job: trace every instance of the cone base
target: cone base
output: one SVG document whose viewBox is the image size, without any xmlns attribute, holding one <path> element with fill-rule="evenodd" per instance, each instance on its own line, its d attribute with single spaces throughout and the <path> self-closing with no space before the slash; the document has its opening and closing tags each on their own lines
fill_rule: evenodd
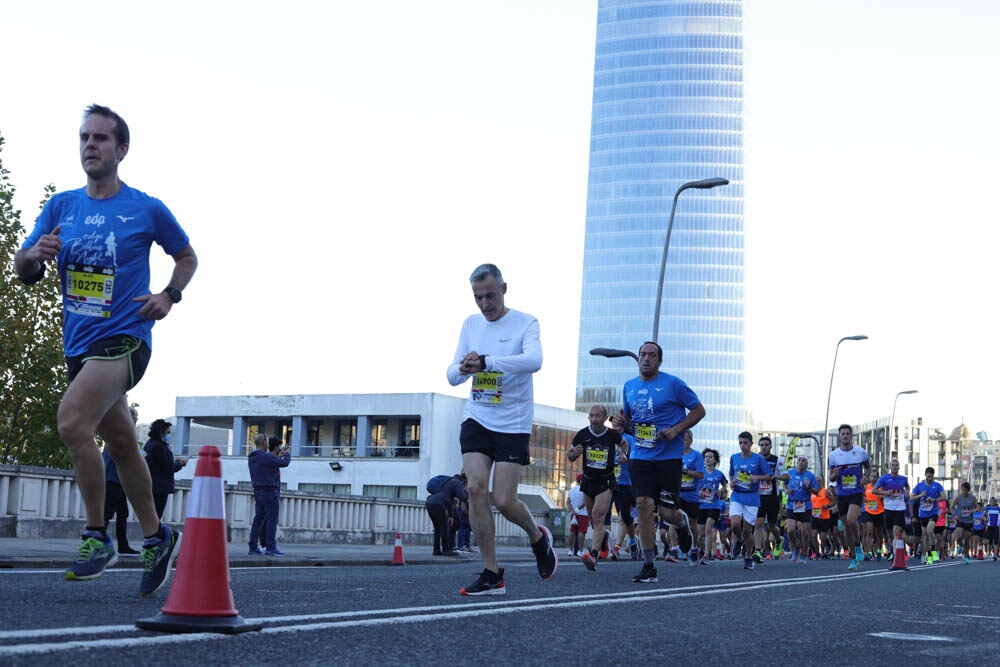
<svg viewBox="0 0 1000 667">
<path fill-rule="evenodd" d="M 152 618 L 136 620 L 135 624 L 137 628 L 160 632 L 187 633 L 209 633 L 236 634 L 262 630 L 262 622 L 248 622 L 240 616 L 218 617 L 204 617 L 167 614 L 161 612 Z"/>
</svg>

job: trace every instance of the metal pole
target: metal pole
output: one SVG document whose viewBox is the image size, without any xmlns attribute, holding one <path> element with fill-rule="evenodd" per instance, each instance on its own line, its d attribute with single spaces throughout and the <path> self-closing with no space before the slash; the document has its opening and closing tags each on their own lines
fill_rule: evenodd
<svg viewBox="0 0 1000 667">
<path fill-rule="evenodd" d="M 832 389 L 837 358 L 840 344 L 846 340 L 864 340 L 868 338 L 866 335 L 856 335 L 841 338 L 837 343 L 830 380 L 823 435 L 824 449 L 824 475 L 829 474 L 829 459 L 830 449 L 828 441 L 830 404 L 832 395 Z"/>
<path fill-rule="evenodd" d="M 894 448 L 893 445 L 895 435 L 894 426 L 894 419 L 899 396 L 918 393 L 918 390 L 905 390 L 897 393 L 894 400 L 894 405 L 889 426 L 889 436 L 888 440 L 890 448 L 889 451 L 890 455 Z M 907 466 L 909 466 L 909 454 L 912 454 L 912 448 L 908 448 Z M 908 467 L 905 469 L 909 472 Z M 898 447 L 897 450 L 897 457 L 898 455 Z"/>
</svg>

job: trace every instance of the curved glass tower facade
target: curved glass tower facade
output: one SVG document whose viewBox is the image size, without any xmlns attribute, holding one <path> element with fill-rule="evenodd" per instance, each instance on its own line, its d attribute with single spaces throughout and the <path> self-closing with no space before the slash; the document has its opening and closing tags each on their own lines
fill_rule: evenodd
<svg viewBox="0 0 1000 667">
<path fill-rule="evenodd" d="M 706 405 L 707 416 L 694 430 L 697 449 L 712 445 L 723 453 L 736 451 L 736 436 L 749 422 L 744 408 L 743 63 L 741 1 L 643 0 L 599 0 L 576 402 L 581 411 L 598 402 L 619 409 L 623 381 L 638 374 L 632 359 L 590 356 L 589 349 L 601 347 L 633 350 L 651 338 L 661 259 L 673 195 L 684 182 L 713 177 L 726 177 L 731 184 L 709 190 L 687 189 L 679 196 L 664 280 L 658 341 L 664 349 L 662 370 L 682 377 Z"/>
</svg>

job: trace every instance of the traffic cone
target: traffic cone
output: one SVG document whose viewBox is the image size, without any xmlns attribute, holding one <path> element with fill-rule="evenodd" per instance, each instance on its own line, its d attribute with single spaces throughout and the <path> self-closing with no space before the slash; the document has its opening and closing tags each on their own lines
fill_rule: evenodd
<svg viewBox="0 0 1000 667">
<path fill-rule="evenodd" d="M 908 570 L 905 543 L 902 538 L 897 538 L 894 544 L 894 558 L 890 570 Z"/>
<path fill-rule="evenodd" d="M 976 559 L 979 560 L 983 560 L 985 559 L 984 550 L 982 544 L 980 544 L 978 548 Z"/>
<path fill-rule="evenodd" d="M 157 616 L 136 621 L 136 626 L 141 629 L 168 632 L 213 632 L 231 634 L 261 630 L 263 624 L 244 621 L 234 606 L 234 599 L 230 584 L 224 510 L 224 494 L 221 474 L 220 451 L 216 446 L 205 446 L 201 449 L 190 493 L 177 568 L 166 603 Z"/>
<path fill-rule="evenodd" d="M 395 539 L 393 555 L 391 565 L 406 565 L 403 555 L 402 546 L 401 534 L 397 532 Z"/>
</svg>

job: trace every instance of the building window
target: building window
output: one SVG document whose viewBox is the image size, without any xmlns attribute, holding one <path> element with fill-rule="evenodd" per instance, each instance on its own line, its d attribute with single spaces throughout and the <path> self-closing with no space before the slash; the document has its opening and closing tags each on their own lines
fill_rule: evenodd
<svg viewBox="0 0 1000 667">
<path fill-rule="evenodd" d="M 264 421 L 249 421 L 247 431 L 247 439 L 244 445 L 244 455 L 249 455 L 255 448 L 253 442 L 256 436 L 264 432 Z"/>
<path fill-rule="evenodd" d="M 405 499 L 416 500 L 417 487 L 405 486 L 375 485 L 364 485 L 363 490 L 363 495 L 369 497 L 393 499 Z"/>
<path fill-rule="evenodd" d="M 313 456 L 321 456 L 321 445 L 323 434 L 323 422 L 320 420 L 309 420 L 307 423 L 306 440 L 306 445 L 300 455 Z"/>
<path fill-rule="evenodd" d="M 275 437 L 279 438 L 284 444 L 291 443 L 292 439 L 292 420 L 288 419 L 289 420 L 276 420 L 275 425 Z"/>
<path fill-rule="evenodd" d="M 371 421 L 371 439 L 367 454 L 370 457 L 384 457 L 388 446 L 387 427 L 387 421 L 383 419 L 379 419 Z"/>
<path fill-rule="evenodd" d="M 351 484 L 331 484 L 309 483 L 300 483 L 298 486 L 298 491 L 309 493 L 326 494 L 351 495 Z"/>
<path fill-rule="evenodd" d="M 338 457 L 351 457 L 356 456 L 357 440 L 357 419 L 350 419 L 348 420 L 338 420 L 336 428 L 336 441 L 331 455 Z"/>
<path fill-rule="evenodd" d="M 396 446 L 394 455 L 397 457 L 404 457 L 415 458 L 419 457 L 420 427 L 420 423 L 419 419 L 403 419 L 400 424 L 400 435 Z"/>
</svg>

